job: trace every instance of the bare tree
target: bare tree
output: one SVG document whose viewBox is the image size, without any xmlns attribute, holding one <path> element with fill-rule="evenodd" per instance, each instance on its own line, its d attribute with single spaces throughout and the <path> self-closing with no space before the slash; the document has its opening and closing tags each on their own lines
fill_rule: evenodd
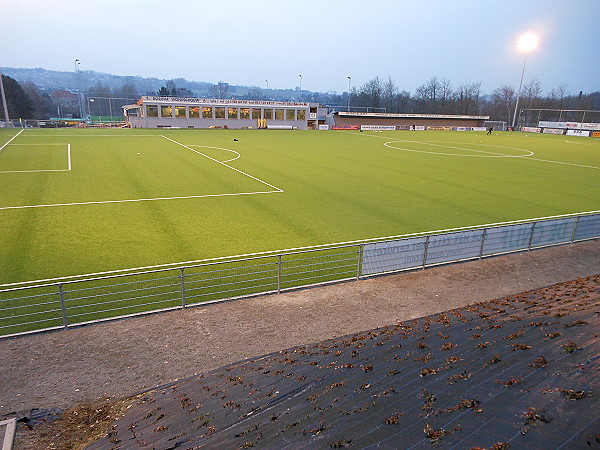
<svg viewBox="0 0 600 450">
<path fill-rule="evenodd" d="M 523 86 L 521 95 L 523 103 L 523 108 L 534 108 L 539 106 L 542 90 L 540 81 L 534 78 Z"/>
<path fill-rule="evenodd" d="M 208 95 L 214 98 L 223 99 L 227 97 L 229 89 L 229 84 L 221 81 L 218 82 L 218 83 L 210 87 L 208 91 Z"/>
<path fill-rule="evenodd" d="M 565 107 L 565 98 L 567 95 L 567 83 L 562 83 L 557 88 L 550 91 L 549 98 L 549 108 L 562 109 Z"/>
<path fill-rule="evenodd" d="M 421 113 L 426 113 L 430 112 L 428 109 L 429 92 L 426 84 L 423 84 L 416 89 L 415 93 L 415 97 L 419 104 L 418 111 Z"/>
<path fill-rule="evenodd" d="M 413 112 L 413 100 L 409 91 L 404 90 L 400 92 L 395 96 L 395 111 L 402 113 L 409 113 Z"/>
<path fill-rule="evenodd" d="M 384 87 L 382 82 L 378 75 L 376 77 L 372 79 L 359 88 L 358 95 L 359 101 L 363 107 L 364 106 L 376 108 L 381 106 Z"/>
<path fill-rule="evenodd" d="M 394 101 L 398 91 L 397 87 L 391 77 L 392 76 L 388 76 L 388 78 L 383 84 L 382 94 L 383 98 L 383 103 L 385 106 L 387 112 L 398 112 L 394 111 Z"/>
<path fill-rule="evenodd" d="M 515 90 L 510 86 L 506 85 L 502 85 L 494 90 L 492 94 L 492 102 L 499 110 L 503 111 L 503 115 L 499 115 L 496 117 L 503 117 L 507 123 L 511 123 L 511 115 L 513 111 L 514 107 L 515 97 Z M 506 114 L 504 117 L 504 113 Z"/>
<path fill-rule="evenodd" d="M 450 81 L 445 78 L 439 79 L 439 95 L 440 103 L 438 112 L 443 113 L 449 113 L 452 106 L 452 102 L 454 95 L 451 85 Z"/>
<path fill-rule="evenodd" d="M 472 115 L 479 113 L 480 103 L 480 92 L 481 82 L 475 82 L 473 83 L 464 83 L 459 86 L 456 91 L 457 110 L 459 114 Z"/>
</svg>

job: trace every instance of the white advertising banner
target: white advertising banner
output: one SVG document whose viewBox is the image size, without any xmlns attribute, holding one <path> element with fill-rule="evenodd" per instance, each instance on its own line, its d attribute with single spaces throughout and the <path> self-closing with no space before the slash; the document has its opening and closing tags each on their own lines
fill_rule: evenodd
<svg viewBox="0 0 600 450">
<path fill-rule="evenodd" d="M 538 125 L 542 128 L 549 128 L 572 129 L 595 130 L 600 130 L 600 123 L 590 123 L 568 122 L 540 121 Z"/>
<path fill-rule="evenodd" d="M 361 125 L 361 130 L 366 131 L 394 131 L 396 130 L 396 126 L 392 126 L 372 125 Z"/>
<path fill-rule="evenodd" d="M 321 125 L 323 124 L 319 125 L 319 130 L 329 130 L 329 125 Z"/>
<path fill-rule="evenodd" d="M 472 131 L 487 131 L 487 128 L 485 127 L 472 127 Z"/>
<path fill-rule="evenodd" d="M 590 131 L 584 130 L 568 130 L 566 134 L 569 136 L 580 136 L 589 137 L 590 135 Z"/>
<path fill-rule="evenodd" d="M 526 132 L 541 133 L 541 128 L 535 127 L 521 127 L 521 131 Z"/>
<path fill-rule="evenodd" d="M 565 132 L 564 131 L 563 129 L 551 128 L 544 128 L 543 133 L 546 134 L 552 134 L 561 135 Z"/>
</svg>

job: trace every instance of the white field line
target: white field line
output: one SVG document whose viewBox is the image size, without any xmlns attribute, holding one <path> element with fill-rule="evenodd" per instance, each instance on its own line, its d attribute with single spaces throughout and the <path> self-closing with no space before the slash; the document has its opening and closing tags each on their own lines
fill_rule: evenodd
<svg viewBox="0 0 600 450">
<path fill-rule="evenodd" d="M 246 176 L 253 179 L 274 189 L 279 192 L 284 192 L 283 190 L 260 179 L 242 171 L 211 157 L 188 146 L 178 142 L 163 135 L 160 136 L 168 140 L 189 150 L 205 157 L 211 160 L 228 168 Z"/>
<path fill-rule="evenodd" d="M 12 146 L 62 146 L 67 145 L 68 169 L 47 169 L 25 170 L 16 170 L 0 171 L 0 174 L 5 173 L 28 173 L 51 172 L 67 172 L 72 170 L 71 157 L 71 149 L 69 143 L 57 143 L 39 144 L 9 144 Z"/>
<path fill-rule="evenodd" d="M 27 134 L 32 133 L 36 133 L 35 136 L 37 137 L 41 136 L 46 137 L 62 137 L 66 136 L 71 137 L 84 137 L 82 138 L 91 137 L 122 137 L 120 138 L 127 137 L 157 137 L 157 135 L 146 134 L 134 135 L 120 135 L 116 134 L 112 135 L 108 135 L 96 134 L 97 135 L 89 134 L 38 134 L 34 131 L 28 131 Z"/>
<path fill-rule="evenodd" d="M 536 158 L 530 158 L 534 153 L 528 150 L 504 146 L 499 146 L 499 147 L 531 152 L 531 155 L 512 156 L 508 155 L 502 155 L 505 157 L 511 157 L 524 158 L 528 160 L 573 166 L 577 167 L 595 169 L 600 170 L 600 167 L 577 164 Z M 398 139 L 384 143 L 384 146 L 413 152 L 427 153 L 441 155 L 471 157 L 478 157 L 478 155 L 469 155 L 447 154 L 417 150 L 415 150 L 393 147 L 386 144 L 396 142 L 405 142 L 418 143 L 443 147 L 452 148 L 458 148 L 456 147 L 451 147 L 424 141 L 413 141 Z M 390 139 L 389 137 L 366 134 L 363 133 L 364 136 L 386 139 Z M 335 131 L 357 135 L 358 134 L 342 130 L 337 130 Z M 476 151 L 476 150 L 463 149 L 461 150 Z M 492 144 L 481 144 L 489 146 Z M 484 153 L 494 153 L 481 151 Z M 582 144 L 586 146 L 590 144 Z"/>
<path fill-rule="evenodd" d="M 133 199 L 117 200 L 95 201 L 84 202 L 62 203 L 50 204 L 32 205 L 14 206 L 0 207 L 0 210 L 13 210 L 17 209 L 40 208 L 51 207 L 68 206 L 89 205 L 100 204 L 123 203 L 166 200 L 185 199 L 199 198 L 250 195 L 262 194 L 279 193 L 284 192 L 281 190 L 277 190 L 273 191 L 263 191 L 234 193 L 212 194 L 199 195 L 166 197 Z"/>
<path fill-rule="evenodd" d="M 22 130 L 10 139 L 10 140 L 0 147 L 0 151 L 1 151 L 16 138 L 23 132 L 23 128 Z"/>
<path fill-rule="evenodd" d="M 520 149 L 518 150 L 526 151 L 530 154 L 518 155 L 508 155 L 492 152 L 487 152 L 482 150 L 478 150 L 442 145 L 438 144 L 424 143 L 428 145 L 436 146 L 440 147 L 468 151 L 481 153 L 485 153 L 485 155 L 481 155 L 457 154 L 411 149 L 400 147 L 395 147 L 389 144 L 400 142 L 413 142 L 420 143 L 422 142 L 410 141 L 390 141 L 383 144 L 389 148 L 412 152 L 430 154 L 445 156 L 471 157 L 488 158 L 513 158 L 528 157 L 534 155 L 534 153 L 528 150 Z"/>
<path fill-rule="evenodd" d="M 570 163 L 557 161 L 540 159 L 538 158 L 526 158 L 529 160 L 558 164 L 572 166 L 584 168 L 587 168 L 600 170 L 600 167 L 584 165 L 580 164 Z"/>
<path fill-rule="evenodd" d="M 262 191 L 234 193 L 212 194 L 181 196 L 117 200 L 95 201 L 66 203 L 12 206 L 0 207 L 0 211 L 5 210 L 55 207 L 66 206 L 75 206 L 120 203 L 127 203 L 149 201 L 168 200 L 219 197 L 280 193 L 284 192 L 283 190 L 221 162 L 204 154 L 161 135 L 163 137 L 190 150 L 240 173 L 256 180 L 276 190 L 273 191 Z M 71 170 L 71 159 L 70 144 L 66 144 L 68 147 L 68 170 L 43 170 L 21 171 L 6 171 L 1 173 L 30 172 L 63 172 Z M 202 147 L 226 150 L 239 154 L 240 153 L 230 150 L 216 147 L 200 146 Z M 50 145 L 66 145 L 64 144 L 47 144 Z M 29 145 L 27 144 L 17 144 L 20 145 Z M 38 145 L 47 145 L 45 144 L 35 144 Z M 154 134 L 153 137 L 158 137 Z"/>
<path fill-rule="evenodd" d="M 206 148 L 217 149 L 226 151 L 234 153 L 237 155 L 236 157 L 228 160 L 223 161 L 221 161 L 225 163 L 233 161 L 240 158 L 242 156 L 239 152 L 229 149 L 224 148 L 207 146 L 199 145 L 189 145 L 189 147 L 197 147 Z"/>
<path fill-rule="evenodd" d="M 0 284 L 0 288 L 6 288 L 24 285 L 54 282 L 58 282 L 64 280 L 75 280 L 79 278 L 88 278 L 106 275 L 113 275 L 150 270 L 156 270 L 221 261 L 222 260 L 233 260 L 243 258 L 247 258 L 301 251 L 323 249 L 342 246 L 364 244 L 409 238 L 432 234 L 450 233 L 450 232 L 500 226 L 505 225 L 534 222 L 546 220 L 565 218 L 581 215 L 595 214 L 600 213 L 600 210 L 590 211 L 535 218 L 517 220 L 460 227 L 438 230 L 426 231 L 401 235 L 397 235 L 325 244 L 251 253 L 244 254 L 171 263 L 125 269 L 121 269 L 62 277 L 35 280 L 4 284 Z"/>
</svg>

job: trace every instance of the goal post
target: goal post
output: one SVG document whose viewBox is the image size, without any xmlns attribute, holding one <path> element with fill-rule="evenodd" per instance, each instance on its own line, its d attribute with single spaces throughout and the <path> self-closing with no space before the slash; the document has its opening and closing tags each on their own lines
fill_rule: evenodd
<svg viewBox="0 0 600 450">
<path fill-rule="evenodd" d="M 484 125 L 488 130 L 491 126 L 493 129 L 493 131 L 506 131 L 507 129 L 507 122 L 505 121 L 485 121 Z"/>
</svg>

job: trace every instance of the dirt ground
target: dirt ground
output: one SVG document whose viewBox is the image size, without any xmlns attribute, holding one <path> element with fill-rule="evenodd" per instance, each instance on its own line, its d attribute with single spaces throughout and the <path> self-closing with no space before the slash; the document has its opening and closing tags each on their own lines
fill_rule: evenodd
<svg viewBox="0 0 600 450">
<path fill-rule="evenodd" d="M 119 399 L 147 389 L 244 359 L 291 347 L 392 324 L 400 321 L 436 313 L 480 301 L 502 297 L 600 273 L 600 240 L 486 259 L 311 289 L 216 304 L 15 339 L 0 340 L 0 417 L 15 411 L 37 408 L 66 408 L 103 399 Z"/>
</svg>

